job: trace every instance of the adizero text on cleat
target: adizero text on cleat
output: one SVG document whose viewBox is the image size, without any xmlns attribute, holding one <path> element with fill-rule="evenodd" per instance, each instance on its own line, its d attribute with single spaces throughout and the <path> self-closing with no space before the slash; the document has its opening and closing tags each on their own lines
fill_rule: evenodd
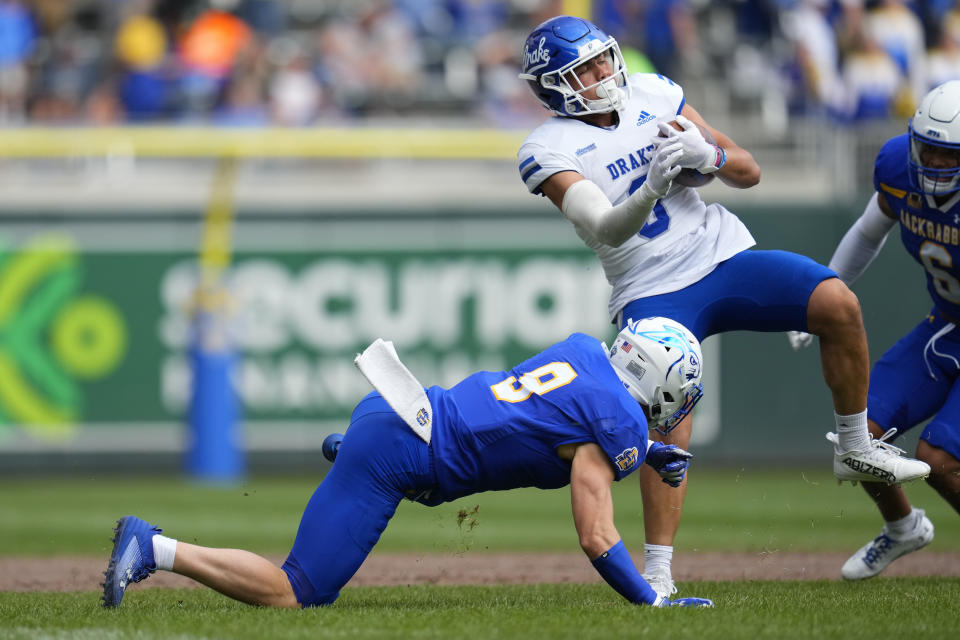
<svg viewBox="0 0 960 640">
<path fill-rule="evenodd" d="M 895 433 L 895 429 L 891 429 L 879 439 L 872 439 L 868 448 L 840 453 L 838 449 L 838 437 L 836 433 L 826 433 L 827 440 L 834 444 L 834 474 L 839 481 L 862 482 L 880 482 L 893 485 L 928 477 L 931 468 L 925 462 L 904 456 L 904 451 L 885 441 Z"/>
</svg>

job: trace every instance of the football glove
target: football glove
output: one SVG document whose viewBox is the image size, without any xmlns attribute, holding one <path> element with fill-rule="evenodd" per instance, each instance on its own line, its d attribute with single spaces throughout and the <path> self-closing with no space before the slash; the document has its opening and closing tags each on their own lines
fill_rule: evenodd
<svg viewBox="0 0 960 640">
<path fill-rule="evenodd" d="M 789 342 L 794 351 L 798 351 L 809 346 L 812 342 L 814 337 L 812 334 L 800 331 L 787 331 L 787 337 Z"/>
<path fill-rule="evenodd" d="M 679 598 L 671 600 L 663 597 L 653 606 L 661 607 L 713 607 L 713 601 L 709 599 L 703 598 L 687 597 L 689 598 Z"/>
<path fill-rule="evenodd" d="M 682 168 L 678 162 L 683 154 L 683 144 L 679 139 L 654 138 L 653 143 L 656 148 L 651 159 L 649 170 L 642 188 L 655 199 L 662 198 L 670 188 L 672 181 L 680 172 Z"/>
<path fill-rule="evenodd" d="M 682 115 L 677 115 L 676 121 L 684 130 L 679 131 L 667 123 L 659 122 L 658 126 L 662 134 L 668 139 L 679 140 L 683 146 L 683 152 L 678 162 L 682 168 L 691 168 L 705 174 L 717 171 L 721 162 L 721 155 L 718 151 L 718 147 L 706 140 L 697 125 Z"/>
<path fill-rule="evenodd" d="M 664 482 L 675 488 L 679 486 L 682 482 L 689 464 L 689 460 L 693 457 L 691 453 L 672 444 L 666 445 L 659 442 L 651 442 L 644 461 L 653 468 L 661 477 Z"/>
</svg>

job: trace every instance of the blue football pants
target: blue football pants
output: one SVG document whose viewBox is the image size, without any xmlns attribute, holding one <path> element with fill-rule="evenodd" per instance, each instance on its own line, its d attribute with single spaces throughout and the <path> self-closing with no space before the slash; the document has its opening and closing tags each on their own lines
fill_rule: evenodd
<svg viewBox="0 0 960 640">
<path fill-rule="evenodd" d="M 868 398 L 868 417 L 885 429 L 897 427 L 898 435 L 932 417 L 919 438 L 947 452 L 955 458 L 960 459 L 960 386 L 957 382 L 960 371 L 960 326 L 940 338 L 932 345 L 936 351 L 926 348 L 932 337 L 948 323 L 935 309 L 909 333 L 892 346 L 875 364 L 871 374 Z"/>
<path fill-rule="evenodd" d="M 292 549 L 282 568 L 287 574 L 298 601 L 304 607 L 330 604 L 337 599 L 340 590 L 357 571 L 380 537 L 402 498 L 412 492 L 436 485 L 427 444 L 414 433 L 378 394 L 372 393 L 360 402 L 354 412 L 332 468 L 311 497 L 304 511 Z"/>
</svg>

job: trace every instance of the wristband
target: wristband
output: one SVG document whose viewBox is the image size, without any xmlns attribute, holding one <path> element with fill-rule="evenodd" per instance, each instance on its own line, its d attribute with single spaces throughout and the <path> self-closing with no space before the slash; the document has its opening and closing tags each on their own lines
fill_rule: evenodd
<svg viewBox="0 0 960 640">
<path fill-rule="evenodd" d="M 599 557 L 592 561 L 593 566 L 608 584 L 621 595 L 634 604 L 645 604 L 654 605 L 658 599 L 657 594 L 641 575 L 636 568 L 621 539 L 612 547 Z"/>
<path fill-rule="evenodd" d="M 715 167 L 717 171 L 722 168 L 726 161 L 726 153 L 724 149 L 719 145 L 715 145 L 716 151 L 716 156 Z"/>
</svg>

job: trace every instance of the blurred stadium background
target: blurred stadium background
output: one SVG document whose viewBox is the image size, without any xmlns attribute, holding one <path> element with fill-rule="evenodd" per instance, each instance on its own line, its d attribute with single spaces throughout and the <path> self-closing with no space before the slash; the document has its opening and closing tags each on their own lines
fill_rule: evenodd
<svg viewBox="0 0 960 640">
<path fill-rule="evenodd" d="M 408 365 L 425 384 L 450 384 L 476 368 L 502 369 L 575 330 L 607 339 L 615 332 L 605 316 L 607 286 L 594 259 L 552 205 L 527 193 L 515 170 L 515 152 L 526 133 L 547 116 L 515 74 L 522 41 L 531 27 L 559 12 L 587 16 L 618 37 L 632 70 L 656 69 L 683 84 L 690 104 L 755 155 L 765 173 L 760 186 L 740 193 L 714 184 L 703 189 L 704 199 L 721 201 L 745 220 L 762 248 L 789 248 L 824 262 L 870 195 L 873 156 L 887 138 L 905 130 L 905 120 L 929 87 L 960 76 L 960 12 L 952 2 L 865 2 L 861 0 L 213 0 L 0 1 L 0 473 L 187 470 L 199 477 L 226 482 L 251 471 L 323 468 L 319 450 L 324 435 L 344 428 L 353 405 L 369 388 L 351 358 L 377 336 L 393 340 Z M 783 335 L 735 334 L 707 341 L 707 395 L 695 421 L 694 447 L 701 464 L 826 464 L 831 407 L 815 350 L 794 354 Z M 919 269 L 893 241 L 858 285 L 874 358 L 917 321 L 929 307 Z"/>
</svg>

